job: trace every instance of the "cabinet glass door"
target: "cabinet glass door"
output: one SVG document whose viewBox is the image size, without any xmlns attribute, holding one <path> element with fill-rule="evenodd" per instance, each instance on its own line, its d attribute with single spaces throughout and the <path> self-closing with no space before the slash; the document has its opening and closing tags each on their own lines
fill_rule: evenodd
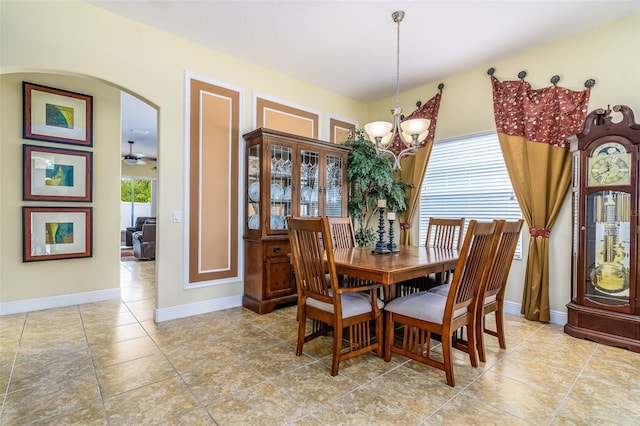
<svg viewBox="0 0 640 426">
<path fill-rule="evenodd" d="M 247 228 L 256 230 L 260 228 L 260 221 L 259 214 L 260 210 L 259 206 L 260 190 L 260 146 L 259 144 L 248 147 L 247 174 Z"/>
<path fill-rule="evenodd" d="M 343 161 L 342 157 L 329 154 L 326 156 L 325 175 L 325 212 L 326 216 L 339 217 L 343 216 L 342 205 L 343 199 L 342 188 L 344 172 L 343 167 Z"/>
<path fill-rule="evenodd" d="M 630 259 L 631 249 L 630 245 L 631 229 L 630 223 L 631 199 L 629 192 L 610 191 L 598 191 L 587 195 L 586 216 L 586 255 L 587 267 L 585 297 L 592 302 L 613 306 L 629 305 L 629 295 Z"/>
<path fill-rule="evenodd" d="M 292 214 L 291 206 L 292 180 L 292 147 L 277 145 L 273 144 L 270 150 L 270 203 L 269 207 L 270 211 L 270 222 L 269 226 L 271 231 L 277 231 L 286 229 L 286 216 Z"/>
<path fill-rule="evenodd" d="M 318 152 L 307 150 L 300 150 L 300 184 L 299 199 L 300 203 L 299 210 L 299 216 L 306 217 L 315 217 L 319 215 L 319 194 L 320 186 L 319 177 L 320 155 Z"/>
</svg>

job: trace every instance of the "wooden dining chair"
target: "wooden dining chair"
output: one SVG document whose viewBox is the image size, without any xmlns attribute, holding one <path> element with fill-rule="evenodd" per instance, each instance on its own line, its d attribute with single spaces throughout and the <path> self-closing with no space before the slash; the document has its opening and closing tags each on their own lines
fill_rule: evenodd
<svg viewBox="0 0 640 426">
<path fill-rule="evenodd" d="M 508 276 L 519 237 L 524 222 L 522 219 L 518 221 L 502 221 L 498 237 L 495 240 L 491 265 L 478 291 L 484 296 L 478 298 L 478 303 L 476 325 L 476 337 L 478 354 L 480 362 L 486 362 L 484 346 L 484 333 L 497 337 L 501 348 L 506 350 L 506 345 L 504 333 L 504 319 L 503 315 L 504 295 Z M 486 329 L 485 316 L 493 312 L 495 313 L 496 330 Z M 428 290 L 447 297 L 451 284 L 444 284 Z"/>
<path fill-rule="evenodd" d="M 461 250 L 463 239 L 463 231 L 465 220 L 465 218 L 454 219 L 444 218 L 440 218 L 430 217 L 425 244 L 426 247 L 453 249 Z"/>
<path fill-rule="evenodd" d="M 427 234 L 425 242 L 425 247 L 460 250 L 462 245 L 465 218 L 455 219 L 430 217 L 427 229 Z M 450 282 L 452 270 L 437 273 L 402 282 L 397 285 L 397 291 L 399 295 L 404 295 L 427 290 L 441 284 Z"/>
<path fill-rule="evenodd" d="M 350 248 L 356 246 L 355 234 L 352 221 L 350 217 L 328 217 L 328 220 L 333 248 Z"/>
<path fill-rule="evenodd" d="M 465 218 L 454 219 L 444 218 L 435 218 L 431 217 L 429 221 L 425 245 L 427 247 L 461 250 Z M 433 281 L 438 285 L 444 283 L 449 283 L 453 270 L 435 274 Z"/>
<path fill-rule="evenodd" d="M 504 296 L 507 280 L 524 220 L 504 222 L 498 238 L 496 238 L 497 245 L 490 268 L 480 288 L 480 292 L 483 296 L 478 299 L 476 326 L 476 336 L 478 355 L 480 362 L 486 362 L 484 346 L 484 332 L 498 338 L 500 348 L 506 349 L 504 330 L 504 318 L 503 314 Z M 493 311 L 495 315 L 496 330 L 486 329 L 485 317 Z"/>
<path fill-rule="evenodd" d="M 356 247 L 355 235 L 352 221 L 350 217 L 327 217 L 328 220 L 331 236 L 332 245 L 334 249 L 339 248 L 349 248 Z M 373 284 L 373 282 L 345 275 L 339 275 L 338 279 L 341 286 L 347 286 L 354 287 Z M 380 293 L 384 290 L 381 288 Z"/>
<path fill-rule="evenodd" d="M 296 275 L 296 283 L 298 291 L 298 334 L 296 356 L 302 355 L 304 343 L 327 334 L 327 328 L 316 325 L 323 324 L 333 329 L 333 352 L 331 370 L 331 376 L 337 375 L 341 361 L 375 350 L 378 356 L 382 358 L 382 320 L 381 309 L 385 304 L 376 297 L 376 290 L 381 284 L 373 284 L 356 287 L 340 287 L 338 282 L 333 253 L 333 245 L 323 243 L 332 240 L 327 217 L 301 218 L 287 217 L 288 230 Z M 312 320 L 311 334 L 306 335 L 307 318 Z M 343 336 L 349 343 L 343 351 Z"/>
<path fill-rule="evenodd" d="M 400 297 L 388 302 L 385 308 L 385 336 L 384 359 L 390 361 L 392 352 L 445 371 L 447 384 L 451 387 L 455 386 L 452 358 L 452 347 L 468 353 L 471 365 L 476 368 L 478 364 L 476 353 L 475 328 L 478 288 L 490 264 L 490 258 L 498 225 L 498 221 L 488 222 L 479 222 L 471 220 L 461 248 L 448 295 L 444 296 L 431 292 L 419 292 Z M 433 334 L 439 335 L 441 339 L 443 361 L 431 356 Z M 454 333 L 463 327 L 467 327 L 467 342 L 454 337 Z M 394 339 L 395 326 L 400 325 L 401 337 Z"/>
</svg>

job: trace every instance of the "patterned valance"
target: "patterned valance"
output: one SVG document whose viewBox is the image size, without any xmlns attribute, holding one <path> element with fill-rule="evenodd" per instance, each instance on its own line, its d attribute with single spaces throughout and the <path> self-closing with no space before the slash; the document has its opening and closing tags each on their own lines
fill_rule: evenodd
<svg viewBox="0 0 640 426">
<path fill-rule="evenodd" d="M 523 136 L 528 141 L 544 143 L 556 146 L 568 148 L 567 137 L 580 132 L 587 114 L 590 91 L 589 87 L 582 91 L 575 91 L 554 85 L 541 89 L 533 89 L 529 83 L 523 80 L 501 82 L 492 75 L 494 113 L 497 132 L 514 136 Z"/>
</svg>

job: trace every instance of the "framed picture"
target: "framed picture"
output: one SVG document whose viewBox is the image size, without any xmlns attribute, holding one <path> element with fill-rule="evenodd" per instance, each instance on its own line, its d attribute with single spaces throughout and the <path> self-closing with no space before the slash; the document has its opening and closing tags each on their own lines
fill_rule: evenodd
<svg viewBox="0 0 640 426">
<path fill-rule="evenodd" d="M 92 165 L 93 153 L 91 152 L 45 147 L 23 144 L 23 200 L 54 201 L 81 201 L 88 202 L 92 201 Z"/>
<path fill-rule="evenodd" d="M 81 94 L 29 83 L 23 81 L 23 138 L 28 139 L 88 146 L 92 146 L 92 96 Z"/>
<path fill-rule="evenodd" d="M 23 206 L 23 262 L 92 257 L 92 207 L 35 207 Z"/>
</svg>

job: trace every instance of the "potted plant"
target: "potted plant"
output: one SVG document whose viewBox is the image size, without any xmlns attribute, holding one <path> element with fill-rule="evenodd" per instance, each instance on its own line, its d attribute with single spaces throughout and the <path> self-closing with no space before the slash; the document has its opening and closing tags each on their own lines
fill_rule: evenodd
<svg viewBox="0 0 640 426">
<path fill-rule="evenodd" d="M 386 155 L 379 155 L 373 143 L 365 138 L 365 132 L 361 129 L 357 129 L 344 144 L 352 148 L 348 156 L 346 175 L 349 185 L 348 214 L 354 222 L 356 243 L 360 246 L 371 246 L 378 240 L 376 229 L 369 227 L 371 221 L 377 213 L 377 200 L 382 199 L 387 200 L 387 211 L 401 212 L 407 209 L 407 200 L 404 181 L 394 178 L 393 159 Z"/>
</svg>

